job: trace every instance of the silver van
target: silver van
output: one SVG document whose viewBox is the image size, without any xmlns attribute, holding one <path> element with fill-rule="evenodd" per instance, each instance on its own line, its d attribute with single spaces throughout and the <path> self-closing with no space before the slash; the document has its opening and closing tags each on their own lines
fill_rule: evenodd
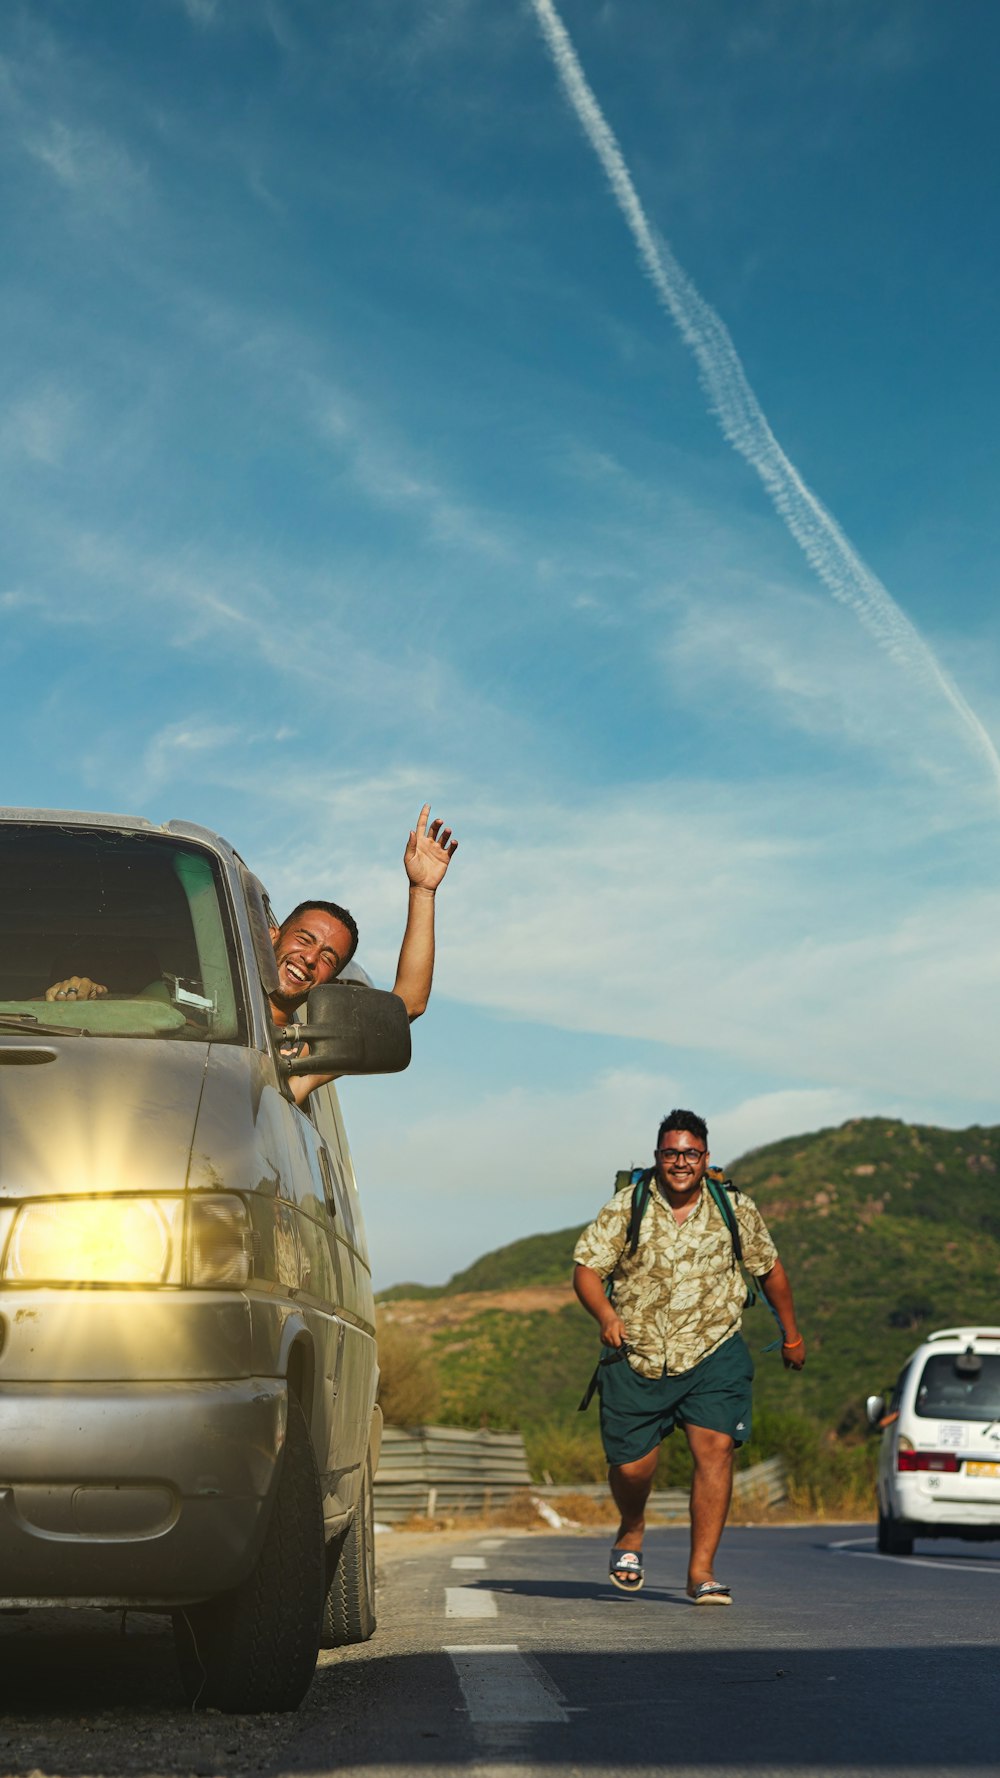
<svg viewBox="0 0 1000 1778">
<path fill-rule="evenodd" d="M 367 1639 L 375 1628 L 372 1487 L 380 1439 L 373 1301 L 360 1203 L 335 1089 L 321 1088 L 299 1109 L 288 1091 L 289 1072 L 386 1073 L 408 1064 L 410 1031 L 402 1001 L 354 981 L 314 989 L 300 1033 L 311 1053 L 289 1063 L 278 1054 L 267 996 L 276 979 L 263 887 L 224 839 L 190 823 L 7 808 L 0 819 L 0 1607 L 98 1605 L 170 1612 L 184 1686 L 191 1703 L 239 1712 L 295 1709 L 310 1684 L 319 1647 Z M 74 974 L 108 986 L 104 999 L 45 1001 L 46 989 Z"/>
<path fill-rule="evenodd" d="M 883 1431 L 878 1464 L 878 1549 L 884 1554 L 911 1555 L 915 1537 L 954 1537 L 977 1540 L 1000 1538 L 1000 1327 L 972 1324 L 933 1331 L 908 1359 L 887 1402 L 883 1394 L 870 1396 L 865 1404 L 869 1423 Z"/>
</svg>

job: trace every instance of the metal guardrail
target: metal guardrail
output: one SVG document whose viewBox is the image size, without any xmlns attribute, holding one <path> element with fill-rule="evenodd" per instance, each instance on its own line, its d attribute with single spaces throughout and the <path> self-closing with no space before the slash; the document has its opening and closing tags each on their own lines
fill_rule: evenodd
<svg viewBox="0 0 1000 1778">
<path fill-rule="evenodd" d="M 518 1433 L 501 1433 L 449 1427 L 404 1428 L 385 1426 L 374 1489 L 376 1519 L 392 1524 L 416 1515 L 434 1516 L 436 1512 L 483 1511 L 532 1486 L 522 1436 Z"/>
<path fill-rule="evenodd" d="M 779 1506 L 787 1498 L 787 1470 L 784 1458 L 778 1456 L 736 1472 L 733 1484 L 733 1502 L 743 1508 Z M 648 1505 L 661 1518 L 687 1520 L 689 1512 L 689 1491 L 686 1487 L 651 1492 Z M 607 1484 L 554 1484 L 532 1487 L 532 1493 L 546 1500 L 578 1495 L 599 1501 L 608 1495 Z"/>
<path fill-rule="evenodd" d="M 513 1494 L 527 1490 L 545 1500 L 576 1494 L 599 1500 L 607 1495 L 607 1484 L 534 1486 L 531 1481 L 522 1435 L 448 1427 L 400 1428 L 386 1425 L 374 1487 L 376 1517 L 381 1523 L 395 1524 L 417 1515 L 432 1518 L 439 1512 L 481 1512 L 509 1500 Z M 735 1473 L 733 1500 L 744 1509 L 759 1504 L 763 1508 L 780 1504 L 787 1496 L 787 1473 L 783 1458 L 776 1457 Z M 652 1493 L 649 1505 L 661 1517 L 685 1520 L 688 1515 L 688 1490 L 672 1489 Z"/>
</svg>

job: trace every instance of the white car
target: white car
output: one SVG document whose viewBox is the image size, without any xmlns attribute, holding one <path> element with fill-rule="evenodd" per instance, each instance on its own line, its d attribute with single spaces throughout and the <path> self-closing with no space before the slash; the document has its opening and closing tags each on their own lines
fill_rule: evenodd
<svg viewBox="0 0 1000 1778">
<path fill-rule="evenodd" d="M 915 1537 L 1000 1538 L 1000 1328 L 975 1324 L 936 1331 L 914 1351 L 901 1372 L 887 1406 L 883 1395 L 869 1396 L 866 1411 L 870 1425 L 884 1429 L 878 1464 L 878 1548 L 883 1554 L 911 1555 Z"/>
</svg>

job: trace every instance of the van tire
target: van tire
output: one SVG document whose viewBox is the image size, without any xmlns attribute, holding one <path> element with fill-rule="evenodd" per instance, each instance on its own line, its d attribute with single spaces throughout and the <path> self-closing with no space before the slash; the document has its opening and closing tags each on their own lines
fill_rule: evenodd
<svg viewBox="0 0 1000 1778">
<path fill-rule="evenodd" d="M 905 1528 L 889 1514 L 883 1514 L 880 1508 L 878 1520 L 877 1546 L 880 1553 L 895 1556 L 912 1556 L 914 1538 L 911 1530 Z"/>
<path fill-rule="evenodd" d="M 374 1509 L 370 1455 L 366 1461 L 356 1510 L 348 1529 L 329 1549 L 329 1583 L 323 1612 L 321 1646 L 329 1648 L 364 1642 L 371 1638 L 376 1628 Z"/>
<path fill-rule="evenodd" d="M 185 1693 L 192 1708 L 213 1708 L 234 1714 L 296 1710 L 313 1679 L 319 1647 L 325 1573 L 322 1508 L 318 1474 L 309 1431 L 299 1402 L 289 1394 L 286 1437 L 279 1478 L 261 1551 L 250 1576 L 231 1593 L 173 1614 L 175 1646 Z"/>
</svg>

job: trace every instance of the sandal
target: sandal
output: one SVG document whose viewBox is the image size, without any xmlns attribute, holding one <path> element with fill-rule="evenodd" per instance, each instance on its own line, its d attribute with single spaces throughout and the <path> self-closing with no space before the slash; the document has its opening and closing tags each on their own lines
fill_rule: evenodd
<svg viewBox="0 0 1000 1778">
<path fill-rule="evenodd" d="M 642 1588 L 644 1580 L 642 1555 L 633 1551 L 614 1548 L 611 1553 L 609 1579 L 622 1590 L 631 1593 L 636 1592 Z"/>
<path fill-rule="evenodd" d="M 732 1597 L 730 1587 L 714 1581 L 706 1581 L 699 1584 L 689 1595 L 692 1603 L 696 1605 L 717 1605 L 728 1606 L 732 1604 Z"/>
</svg>

